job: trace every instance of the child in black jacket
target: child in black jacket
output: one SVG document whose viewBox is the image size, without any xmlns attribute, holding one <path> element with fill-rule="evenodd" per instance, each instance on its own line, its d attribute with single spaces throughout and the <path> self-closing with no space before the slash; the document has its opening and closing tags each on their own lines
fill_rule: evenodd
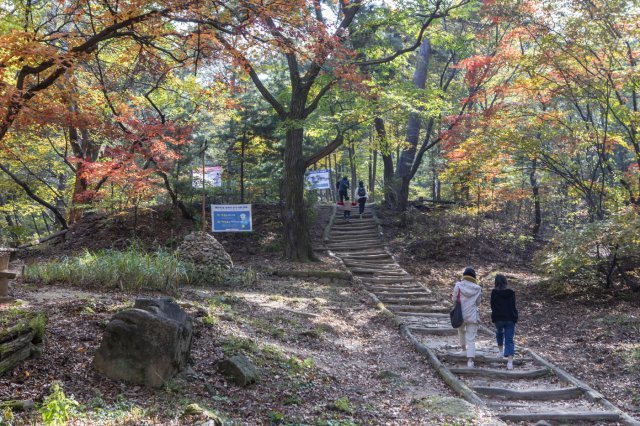
<svg viewBox="0 0 640 426">
<path fill-rule="evenodd" d="M 499 352 L 499 356 L 503 356 L 507 358 L 507 369 L 513 369 L 513 356 L 515 352 L 514 336 L 515 332 L 515 325 L 518 320 L 518 312 L 516 306 L 515 292 L 511 289 L 507 287 L 507 280 L 505 276 L 498 274 L 495 278 L 495 287 L 492 291 L 491 296 L 492 321 L 495 325 L 496 329 L 496 338 Z"/>
</svg>

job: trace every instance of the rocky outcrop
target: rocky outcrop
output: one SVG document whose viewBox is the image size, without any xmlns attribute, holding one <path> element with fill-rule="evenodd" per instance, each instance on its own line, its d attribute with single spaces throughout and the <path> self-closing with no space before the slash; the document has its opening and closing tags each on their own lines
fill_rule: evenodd
<svg viewBox="0 0 640 426">
<path fill-rule="evenodd" d="M 133 308 L 115 314 L 106 328 L 101 345 L 93 361 L 94 367 L 103 374 L 113 379 L 154 387 L 161 387 L 176 374 L 185 368 L 189 357 L 192 338 L 192 320 L 171 298 L 137 298 Z"/>
<path fill-rule="evenodd" d="M 194 232 L 184 237 L 183 241 L 177 250 L 177 254 L 180 259 L 192 263 L 198 270 L 206 271 L 215 266 L 228 270 L 234 266 L 231 258 L 222 245 L 211 235 L 205 232 Z"/>
</svg>

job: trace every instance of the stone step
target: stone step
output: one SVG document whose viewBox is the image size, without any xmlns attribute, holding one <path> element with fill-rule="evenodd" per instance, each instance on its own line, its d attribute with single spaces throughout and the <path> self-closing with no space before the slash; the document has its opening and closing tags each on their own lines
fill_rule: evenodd
<svg viewBox="0 0 640 426">
<path fill-rule="evenodd" d="M 387 252 L 369 253 L 344 253 L 336 252 L 344 261 L 359 261 L 366 260 L 364 261 L 381 260 L 393 260 L 391 256 Z"/>
<path fill-rule="evenodd" d="M 528 422 L 547 421 L 569 422 L 575 424 L 584 424 L 588 422 L 609 421 L 616 422 L 621 420 L 618 413 L 611 411 L 576 411 L 555 410 L 551 411 L 536 412 L 528 411 L 514 411 L 498 414 L 502 420 L 516 422 Z"/>
<path fill-rule="evenodd" d="M 374 236 L 370 237 L 360 237 L 341 236 L 337 237 L 332 237 L 327 240 L 326 243 L 337 244 L 351 244 L 355 241 L 360 242 L 367 242 L 382 246 L 384 246 L 382 242 L 379 238 Z"/>
<path fill-rule="evenodd" d="M 346 256 L 343 260 L 347 266 L 354 267 L 371 267 L 384 269 L 387 268 L 398 268 L 403 269 L 390 257 L 387 259 L 368 259 L 360 260 L 351 258 Z"/>
<path fill-rule="evenodd" d="M 380 263 L 360 263 L 363 261 L 355 261 L 348 259 L 343 261 L 350 268 L 355 269 L 357 268 L 372 271 L 379 271 L 382 273 L 386 271 L 393 272 L 402 272 L 406 273 L 407 272 L 394 262 L 392 261 L 386 261 L 383 259 L 379 259 Z"/>
<path fill-rule="evenodd" d="M 351 231 L 353 232 L 358 231 L 375 230 L 379 229 L 377 224 L 362 224 L 342 223 L 339 224 L 334 224 L 331 229 L 331 231 Z"/>
<path fill-rule="evenodd" d="M 331 239 L 327 241 L 327 245 L 332 246 L 348 245 L 351 246 L 372 246 L 370 245 L 382 246 L 380 240 L 376 238 L 345 238 L 341 239 Z"/>
<path fill-rule="evenodd" d="M 385 304 L 404 305 L 421 305 L 419 306 L 431 305 L 437 301 L 433 298 L 421 298 L 391 297 L 387 297 L 381 294 L 376 296 Z"/>
<path fill-rule="evenodd" d="M 476 355 L 474 362 L 477 364 L 506 364 L 506 359 L 502 357 L 489 357 L 482 355 Z M 462 353 L 446 353 L 444 354 L 439 354 L 439 358 L 451 363 L 462 362 L 466 362 L 467 360 L 466 354 Z M 512 363 L 516 366 L 522 365 L 526 362 L 530 362 L 534 361 L 530 358 L 515 358 Z"/>
<path fill-rule="evenodd" d="M 396 270 L 389 269 L 385 270 L 377 269 L 379 270 L 374 270 L 367 268 L 350 268 L 351 272 L 357 275 L 365 276 L 378 275 L 382 275 L 386 277 L 402 277 L 410 275 L 404 271 L 400 269 Z"/>
<path fill-rule="evenodd" d="M 458 335 L 458 330 L 451 327 L 429 327 L 409 326 L 410 331 L 415 334 L 426 335 L 444 335 L 449 336 Z"/>
<path fill-rule="evenodd" d="M 573 387 L 550 389 L 513 389 L 497 387 L 479 386 L 473 386 L 472 389 L 476 392 L 486 396 L 515 400 L 528 400 L 543 401 L 562 400 L 575 399 L 580 397 L 584 394 L 583 390 L 577 387 Z"/>
<path fill-rule="evenodd" d="M 353 244 L 344 243 L 338 244 L 335 243 L 330 245 L 337 250 L 351 251 L 362 252 L 366 250 L 375 250 L 379 253 L 384 253 L 384 246 L 381 242 L 376 242 L 372 244 L 371 243 L 364 245 L 355 243 Z"/>
<path fill-rule="evenodd" d="M 364 284 L 366 289 L 377 294 L 380 292 L 389 291 L 397 291 L 399 292 L 404 291 L 423 291 L 425 288 L 418 285 L 397 285 L 393 286 L 387 285 L 368 285 Z"/>
<path fill-rule="evenodd" d="M 368 231 L 344 231 L 330 232 L 329 235 L 330 239 L 349 237 L 356 237 L 379 238 L 379 233 L 367 230 Z"/>
<path fill-rule="evenodd" d="M 372 284 L 384 284 L 403 283 L 416 282 L 415 278 L 411 276 L 406 277 L 390 278 L 361 278 L 365 283 Z"/>
<path fill-rule="evenodd" d="M 483 377 L 493 379 L 530 379 L 539 378 L 552 375 L 551 370 L 544 368 L 529 370 L 520 369 L 514 370 L 493 369 L 487 368 L 470 368 L 464 367 L 462 368 L 451 368 L 450 371 L 455 374 L 467 376 L 472 376 Z"/>
<path fill-rule="evenodd" d="M 423 317 L 434 318 L 438 318 L 449 319 L 449 314 L 441 313 L 428 312 L 422 313 L 399 312 L 395 315 L 405 318 L 410 318 L 414 317 L 419 319 L 419 318 Z"/>
<path fill-rule="evenodd" d="M 421 292 L 417 291 L 404 291 L 406 292 L 397 291 L 377 292 L 375 293 L 378 298 L 393 297 L 422 297 L 429 296 L 432 294 L 426 290 Z"/>
<path fill-rule="evenodd" d="M 421 312 L 428 311 L 431 305 L 397 305 L 384 303 L 385 307 L 390 310 L 394 312 Z"/>
<path fill-rule="evenodd" d="M 333 250 L 334 254 L 335 254 L 343 260 L 349 261 L 372 260 L 376 260 L 387 261 L 391 260 L 391 256 L 386 252 L 381 250 L 365 252 L 345 251 Z"/>
</svg>

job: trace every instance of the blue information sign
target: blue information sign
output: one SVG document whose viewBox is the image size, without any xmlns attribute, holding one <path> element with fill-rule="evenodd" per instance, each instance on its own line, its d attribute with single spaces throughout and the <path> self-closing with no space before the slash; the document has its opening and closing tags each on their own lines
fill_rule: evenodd
<svg viewBox="0 0 640 426">
<path fill-rule="evenodd" d="M 252 230 L 251 204 L 239 204 L 235 205 L 211 205 L 212 219 L 212 232 L 251 232 Z"/>
</svg>

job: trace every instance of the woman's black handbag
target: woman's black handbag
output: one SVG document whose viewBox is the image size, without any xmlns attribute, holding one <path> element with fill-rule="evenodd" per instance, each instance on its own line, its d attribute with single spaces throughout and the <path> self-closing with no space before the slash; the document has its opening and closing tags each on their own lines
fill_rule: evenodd
<svg viewBox="0 0 640 426">
<path fill-rule="evenodd" d="M 458 292 L 456 304 L 450 313 L 450 318 L 451 324 L 453 328 L 457 328 L 461 327 L 464 321 L 462 313 L 462 310 L 460 298 L 460 289 Z"/>
</svg>

